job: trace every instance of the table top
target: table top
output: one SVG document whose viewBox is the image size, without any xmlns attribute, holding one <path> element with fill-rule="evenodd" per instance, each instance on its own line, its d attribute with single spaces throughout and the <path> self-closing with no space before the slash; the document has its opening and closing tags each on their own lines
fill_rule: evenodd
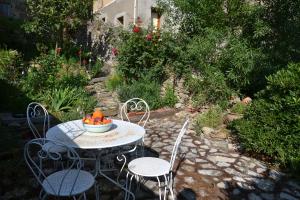
<svg viewBox="0 0 300 200">
<path fill-rule="evenodd" d="M 98 149 L 114 147 L 121 146 L 133 143 L 143 138 L 145 134 L 145 129 L 139 125 L 125 121 L 119 120 L 113 120 L 113 124 L 110 130 L 104 133 L 94 133 L 88 132 L 84 130 L 82 120 L 75 120 L 59 124 L 49 129 L 46 134 L 46 138 L 62 143 L 66 145 L 74 148 L 89 149 Z"/>
</svg>

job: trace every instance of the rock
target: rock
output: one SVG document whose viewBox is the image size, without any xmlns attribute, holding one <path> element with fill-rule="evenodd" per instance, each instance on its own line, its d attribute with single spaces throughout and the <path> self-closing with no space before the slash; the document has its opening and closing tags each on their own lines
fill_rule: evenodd
<svg viewBox="0 0 300 200">
<path fill-rule="evenodd" d="M 236 188 L 236 189 L 233 190 L 233 195 L 239 195 L 241 191 L 240 190 Z"/>
<path fill-rule="evenodd" d="M 227 129 L 222 128 L 214 132 L 210 135 L 211 138 L 224 139 L 228 138 L 229 132 Z"/>
<path fill-rule="evenodd" d="M 280 180 L 281 178 L 284 174 L 275 170 L 271 170 L 269 173 L 269 177 L 275 180 L 276 181 Z"/>
<path fill-rule="evenodd" d="M 180 103 L 176 103 L 175 106 L 176 110 L 177 109 L 182 107 L 182 104 Z"/>
<path fill-rule="evenodd" d="M 280 195 L 280 199 L 285 200 L 300 200 L 298 198 L 294 197 L 287 193 L 283 192 L 281 192 Z"/>
<path fill-rule="evenodd" d="M 184 177 L 184 182 L 185 182 L 190 185 L 191 185 L 196 181 L 192 178 L 194 177 Z"/>
<path fill-rule="evenodd" d="M 274 195 L 273 194 L 265 193 L 261 193 L 260 195 L 263 199 L 268 200 L 273 200 L 274 199 Z"/>
<path fill-rule="evenodd" d="M 217 187 L 223 189 L 227 189 L 228 187 L 228 183 L 225 182 L 221 182 L 217 184 Z"/>
<path fill-rule="evenodd" d="M 228 167 L 231 165 L 229 163 L 223 162 L 218 162 L 215 164 L 219 167 Z"/>
<path fill-rule="evenodd" d="M 214 176 L 221 176 L 223 173 L 221 171 L 215 170 L 206 170 L 202 169 L 204 170 L 198 170 L 198 173 L 203 175 Z"/>
<path fill-rule="evenodd" d="M 201 164 L 201 167 L 205 169 L 216 169 L 217 167 L 209 163 L 205 163 L 207 164 Z"/>
<path fill-rule="evenodd" d="M 235 162 L 236 159 L 235 158 L 231 158 L 220 156 L 216 156 L 210 155 L 206 158 L 209 160 L 214 163 L 220 162 L 224 162 L 231 163 Z"/>
<path fill-rule="evenodd" d="M 253 100 L 249 97 L 247 97 L 243 99 L 242 102 L 242 103 L 246 104 L 250 104 L 252 101 Z"/>
<path fill-rule="evenodd" d="M 185 200 L 196 200 L 196 196 L 195 192 L 191 189 L 185 189 L 178 194 L 178 199 Z"/>
<path fill-rule="evenodd" d="M 223 120 L 225 124 L 229 124 L 231 122 L 235 120 L 240 119 L 244 116 L 240 114 L 229 113 L 224 116 L 224 120 Z"/>
<path fill-rule="evenodd" d="M 262 200 L 262 198 L 254 193 L 251 193 L 248 195 L 248 199 L 251 200 Z"/>
<path fill-rule="evenodd" d="M 91 80 L 89 84 L 91 85 L 99 82 L 103 82 L 108 78 L 106 77 L 98 77 L 100 78 L 95 78 Z"/>
<path fill-rule="evenodd" d="M 231 104 L 235 104 L 241 102 L 241 101 L 240 97 L 234 96 L 230 98 L 230 102 Z"/>
<path fill-rule="evenodd" d="M 254 190 L 255 188 L 253 186 L 249 185 L 246 183 L 237 182 L 237 185 L 241 188 L 247 190 Z"/>
<path fill-rule="evenodd" d="M 209 135 L 214 132 L 214 129 L 209 127 L 203 127 L 201 130 L 204 135 Z"/>
<path fill-rule="evenodd" d="M 268 192 L 272 192 L 273 191 L 275 186 L 274 182 L 271 181 L 267 179 L 258 179 L 258 182 L 256 182 L 257 187 L 264 191 Z"/>
</svg>

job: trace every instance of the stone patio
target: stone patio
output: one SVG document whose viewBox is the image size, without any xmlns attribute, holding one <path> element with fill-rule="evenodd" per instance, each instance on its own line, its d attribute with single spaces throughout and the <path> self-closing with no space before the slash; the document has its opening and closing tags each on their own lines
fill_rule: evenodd
<svg viewBox="0 0 300 200">
<path fill-rule="evenodd" d="M 179 164 L 175 173 L 175 184 L 177 196 L 182 199 L 240 199 L 259 200 L 264 199 L 266 200 L 279 199 L 293 200 L 300 199 L 300 185 L 294 181 L 289 179 L 285 174 L 270 168 L 262 162 L 253 158 L 242 155 L 238 152 L 236 146 L 227 140 L 220 140 L 202 137 L 196 135 L 195 131 L 191 125 L 182 141 L 180 149 L 181 158 L 177 164 Z M 184 121 L 183 115 L 187 114 L 183 112 L 171 117 L 160 119 L 152 119 L 147 126 L 147 135 L 145 139 L 146 146 L 154 150 L 160 155 L 159 157 L 168 160 L 174 143 Z M 155 184 L 152 183 L 146 184 L 150 189 L 155 190 Z"/>
</svg>

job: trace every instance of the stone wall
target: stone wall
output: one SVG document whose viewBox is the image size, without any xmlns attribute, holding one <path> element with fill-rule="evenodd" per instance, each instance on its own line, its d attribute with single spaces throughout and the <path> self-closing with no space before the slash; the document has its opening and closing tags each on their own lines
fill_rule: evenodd
<svg viewBox="0 0 300 200">
<path fill-rule="evenodd" d="M 184 79 L 182 78 L 178 80 L 175 80 L 173 76 L 171 76 L 164 82 L 161 91 L 161 95 L 164 96 L 166 91 L 166 89 L 169 85 L 170 86 L 174 88 L 175 95 L 176 95 L 178 99 L 178 103 L 174 106 L 177 108 L 183 109 L 188 107 L 190 105 L 191 101 L 191 99 L 189 93 L 184 85 Z"/>
</svg>

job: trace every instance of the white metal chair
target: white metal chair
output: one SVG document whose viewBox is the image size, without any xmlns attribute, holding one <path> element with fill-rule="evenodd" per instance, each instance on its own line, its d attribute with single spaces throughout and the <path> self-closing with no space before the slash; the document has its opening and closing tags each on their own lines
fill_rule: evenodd
<svg viewBox="0 0 300 200">
<path fill-rule="evenodd" d="M 35 102 L 31 102 L 27 107 L 27 111 L 26 113 L 27 117 L 27 121 L 28 125 L 32 132 L 35 138 L 45 138 L 47 130 L 50 128 L 50 120 L 48 112 L 44 106 L 39 103 Z M 65 152 L 65 149 L 58 146 L 53 147 L 51 146 L 52 144 L 45 143 L 43 147 L 43 148 L 47 149 L 51 149 L 51 151 L 58 152 Z M 37 128 L 36 124 L 42 124 L 42 132 Z"/>
<path fill-rule="evenodd" d="M 44 199 L 48 196 L 63 197 L 73 197 L 74 200 L 84 198 L 82 199 L 86 199 L 86 191 L 90 189 L 95 183 L 95 180 L 92 174 L 86 171 L 81 170 L 83 166 L 83 163 L 76 151 L 73 149 L 60 143 L 55 142 L 44 138 L 38 138 L 30 141 L 25 144 L 24 155 L 25 161 L 28 166 L 39 183 L 42 187 L 39 197 L 40 199 Z M 60 169 L 55 169 L 51 168 L 51 161 L 56 162 L 63 162 L 67 155 L 68 167 Z M 62 154 L 58 152 L 51 151 L 50 148 L 46 150 L 42 147 L 46 144 L 52 144 L 51 147 L 59 146 L 64 149 L 66 149 L 66 153 Z M 96 199 L 99 199 L 98 193 L 98 189 L 96 186 Z"/>
<path fill-rule="evenodd" d="M 128 170 L 126 178 L 126 188 L 131 191 L 131 185 L 133 177 L 139 181 L 144 178 L 156 178 L 158 182 L 159 196 L 160 200 L 162 199 L 161 186 L 162 188 L 161 181 L 162 177 L 164 184 L 163 183 L 164 190 L 164 199 L 166 199 L 167 189 L 170 191 L 172 199 L 174 200 L 173 185 L 173 177 L 172 172 L 177 153 L 181 140 L 187 129 L 188 128 L 189 120 L 186 120 L 176 140 L 175 144 L 173 148 L 171 157 L 170 162 L 159 158 L 153 157 L 143 157 L 132 160 L 128 165 Z M 125 195 L 125 199 L 129 199 L 129 195 Z"/>
<path fill-rule="evenodd" d="M 144 100 L 140 98 L 133 98 L 128 100 L 122 105 L 121 109 L 120 114 L 122 120 L 126 120 L 130 122 L 132 121 L 130 115 L 130 113 L 135 112 L 137 112 L 138 115 L 135 117 L 133 117 L 135 122 L 139 125 L 143 127 L 145 127 L 150 117 L 150 110 L 148 105 L 145 100 Z M 140 145 L 141 149 L 141 155 L 144 156 L 144 138 L 143 136 L 142 140 L 137 142 L 136 145 Z"/>
</svg>

